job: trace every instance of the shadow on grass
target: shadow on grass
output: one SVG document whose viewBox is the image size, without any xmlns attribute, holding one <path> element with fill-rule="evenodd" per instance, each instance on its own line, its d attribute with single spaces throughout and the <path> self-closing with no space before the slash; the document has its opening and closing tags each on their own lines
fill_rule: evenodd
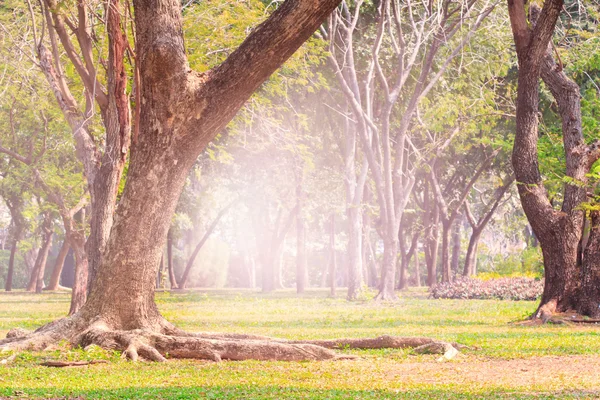
<svg viewBox="0 0 600 400">
<path fill-rule="evenodd" d="M 444 389 L 425 389 L 402 392 L 395 392 L 376 390 L 371 391 L 357 390 L 324 390 L 305 388 L 266 386 L 256 387 L 243 385 L 232 386 L 192 387 L 166 388 L 156 387 L 126 388 L 106 390 L 64 390 L 56 388 L 24 388 L 16 389 L 0 388 L 0 399 L 108 399 L 312 399 L 317 400 L 332 399 L 569 399 L 598 398 L 600 392 L 579 392 L 535 393 L 507 392 L 499 390 L 476 392 L 462 392 L 452 388 Z"/>
</svg>

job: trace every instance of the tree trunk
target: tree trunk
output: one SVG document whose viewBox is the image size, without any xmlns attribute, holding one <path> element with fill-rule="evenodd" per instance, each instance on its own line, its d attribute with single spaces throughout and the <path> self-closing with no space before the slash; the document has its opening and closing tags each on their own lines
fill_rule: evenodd
<svg viewBox="0 0 600 400">
<path fill-rule="evenodd" d="M 452 277 L 452 273 L 450 267 L 450 244 L 449 246 L 450 238 L 450 231 L 452 227 L 452 221 L 443 220 L 442 223 L 442 282 L 451 282 Z"/>
<path fill-rule="evenodd" d="M 43 234 L 42 239 L 42 246 L 39 250 L 36 259 L 34 267 L 31 272 L 30 279 L 27 287 L 27 291 L 31 292 L 35 291 L 38 292 L 38 286 L 40 286 L 39 292 L 43 284 L 43 276 L 47 259 L 48 253 L 50 249 L 52 237 L 51 222 L 51 218 L 49 212 L 45 216 L 42 226 L 42 230 Z M 42 275 L 42 281 L 40 284 L 40 271 Z"/>
<path fill-rule="evenodd" d="M 395 293 L 395 276 L 399 243 L 395 234 L 390 237 L 388 236 L 384 238 L 384 250 L 382 270 L 382 274 L 380 282 L 380 290 L 375 300 L 393 301 L 398 299 Z"/>
<path fill-rule="evenodd" d="M 68 253 L 70 246 L 66 237 L 62 244 L 59 252 L 57 256 L 52 274 L 49 285 L 48 284 L 47 290 L 52 291 L 56 291 L 59 287 L 60 279 L 66 257 Z"/>
<path fill-rule="evenodd" d="M 162 280 L 165 266 L 164 259 L 164 251 L 163 253 L 162 251 L 160 264 L 158 272 L 156 279 L 156 288 L 159 289 L 162 287 Z"/>
<path fill-rule="evenodd" d="M 425 211 L 424 215 L 425 237 L 425 258 L 427 266 L 427 285 L 430 287 L 437 283 L 437 265 L 439 241 L 439 211 L 436 201 L 431 202 L 429 196 L 429 185 L 427 185 L 425 191 L 424 199 Z"/>
<path fill-rule="evenodd" d="M 52 242 L 53 231 L 52 233 L 51 231 L 45 235 L 47 235 L 45 239 L 44 246 L 42 250 L 42 254 L 43 258 L 40 260 L 35 288 L 35 293 L 41 293 L 44 288 L 44 278 L 46 267 L 47 262 L 47 258 Z"/>
<path fill-rule="evenodd" d="M 297 207 L 296 219 L 297 239 L 296 248 L 297 252 L 296 257 L 296 290 L 298 294 L 304 293 L 307 284 L 306 280 L 307 274 L 306 235 L 306 227 L 304 213 L 304 199 L 306 195 L 303 190 L 302 183 L 302 172 L 300 172 L 296 189 Z"/>
<path fill-rule="evenodd" d="M 463 272 L 463 276 L 472 276 L 476 275 L 477 267 L 477 262 L 478 246 L 481 235 L 483 229 L 473 229 L 469 242 L 467 252 L 465 258 L 465 262 Z"/>
<path fill-rule="evenodd" d="M 195 248 L 188 260 L 184 271 L 179 281 L 178 286 L 181 289 L 185 289 L 190 272 L 194 264 L 196 258 L 199 252 L 202 248 L 218 224 L 223 215 L 228 211 L 230 207 L 237 202 L 237 199 L 220 210 L 218 214 L 212 222 L 207 230 Z"/>
<path fill-rule="evenodd" d="M 453 245 L 452 250 L 451 269 L 454 275 L 458 275 L 461 246 L 461 237 L 460 233 L 461 229 L 461 218 L 456 218 L 454 224 L 454 228 L 452 231 L 452 243 Z"/>
<path fill-rule="evenodd" d="M 12 285 L 14 273 L 15 257 L 18 248 L 18 244 L 20 240 L 23 231 L 23 227 L 19 224 L 13 223 L 13 239 L 11 247 L 8 268 L 7 274 L 5 282 L 5 291 L 9 292 L 12 291 Z"/>
<path fill-rule="evenodd" d="M 72 315 L 79 311 L 86 301 L 87 295 L 88 273 L 88 261 L 87 254 L 85 250 L 85 238 L 82 232 L 77 231 L 72 233 L 69 238 L 70 245 L 73 250 L 75 261 L 75 266 L 74 281 L 72 289 L 71 300 L 69 315 Z"/>
<path fill-rule="evenodd" d="M 415 266 L 414 264 L 415 272 L 415 279 L 416 277 L 415 283 L 416 287 L 421 287 L 421 283 L 420 268 L 419 253 L 417 249 L 415 252 L 414 260 L 415 258 Z"/>
<path fill-rule="evenodd" d="M 600 302 L 600 211 L 590 211 L 590 217 L 591 221 L 590 225 L 588 241 L 583 257 L 583 262 L 581 295 L 577 305 L 577 311 L 582 314 L 596 318 L 600 316 L 600 310 L 599 306 Z"/>
<path fill-rule="evenodd" d="M 330 217 L 330 227 L 329 250 L 330 254 L 329 271 L 330 296 L 335 298 L 336 294 L 337 256 L 335 244 L 335 233 L 336 229 L 335 222 L 335 215 L 333 212 Z"/>
<path fill-rule="evenodd" d="M 361 253 L 362 245 L 362 233 L 361 224 L 362 214 L 359 207 L 352 206 L 347 209 L 348 223 L 348 229 L 347 266 L 347 284 L 348 290 L 346 299 L 350 301 L 358 299 L 361 293 L 363 281 L 362 276 L 362 268 L 361 261 L 362 257 Z"/>
<path fill-rule="evenodd" d="M 179 289 L 175 275 L 173 261 L 173 244 L 172 229 L 169 229 L 167 237 L 167 264 L 171 290 L 175 290 Z"/>
</svg>

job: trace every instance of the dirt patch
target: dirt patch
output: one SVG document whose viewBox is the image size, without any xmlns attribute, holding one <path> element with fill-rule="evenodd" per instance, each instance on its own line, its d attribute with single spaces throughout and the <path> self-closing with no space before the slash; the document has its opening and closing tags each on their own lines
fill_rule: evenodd
<svg viewBox="0 0 600 400">
<path fill-rule="evenodd" d="M 525 387 L 562 388 L 575 388 L 600 389 L 600 356 L 549 356 L 523 359 L 503 360 L 493 359 L 479 360 L 468 357 L 454 362 L 444 363 L 430 362 L 400 363 L 392 370 L 387 371 L 390 379 L 395 379 L 413 383 L 446 384 L 456 384 L 489 385 L 518 388 Z"/>
</svg>

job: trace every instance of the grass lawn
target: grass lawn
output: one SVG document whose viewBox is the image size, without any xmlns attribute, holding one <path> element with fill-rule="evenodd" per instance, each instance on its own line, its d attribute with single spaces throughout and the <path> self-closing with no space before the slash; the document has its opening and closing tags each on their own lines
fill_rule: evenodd
<svg viewBox="0 0 600 400">
<path fill-rule="evenodd" d="M 217 363 L 189 360 L 172 360 L 164 364 L 123 362 L 117 355 L 99 350 L 88 353 L 78 350 L 63 349 L 41 354 L 20 354 L 14 362 L 0 368 L 0 398 L 48 398 L 123 399 L 128 398 L 201 399 L 377 399 L 464 398 L 483 399 L 600 398 L 600 329 L 594 326 L 550 325 L 531 327 L 511 323 L 523 319 L 535 310 L 536 302 L 463 300 L 431 300 L 421 291 L 406 292 L 398 303 L 378 304 L 370 301 L 349 303 L 342 299 L 329 299 L 325 291 L 314 290 L 299 298 L 290 291 L 266 295 L 248 291 L 239 292 L 216 290 L 175 294 L 157 293 L 157 301 L 163 314 L 181 328 L 192 331 L 240 332 L 291 338 L 373 337 L 384 334 L 403 336 L 424 336 L 476 346 L 477 350 L 464 350 L 455 360 L 439 363 L 434 355 L 412 355 L 409 350 L 382 350 L 352 351 L 360 360 L 291 363 L 250 361 Z M 6 294 L 0 293 L 0 338 L 15 326 L 32 329 L 63 315 L 68 311 L 68 294 Z M 37 365 L 44 359 L 107 359 L 111 362 L 81 367 L 54 369 Z"/>
</svg>

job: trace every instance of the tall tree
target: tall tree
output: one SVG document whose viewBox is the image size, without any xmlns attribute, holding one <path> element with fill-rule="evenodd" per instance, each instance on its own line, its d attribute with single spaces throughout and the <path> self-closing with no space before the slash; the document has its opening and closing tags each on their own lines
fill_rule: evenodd
<svg viewBox="0 0 600 400">
<path fill-rule="evenodd" d="M 585 216 L 584 204 L 588 201 L 587 189 L 589 170 L 600 156 L 600 141 L 587 145 L 583 133 L 579 86 L 566 74 L 561 64 L 555 62 L 550 44 L 556 24 L 564 4 L 562 0 L 547 0 L 541 10 L 535 5 L 529 5 L 530 14 L 528 19 L 525 4 L 522 0 L 508 0 L 508 7 L 519 63 L 515 141 L 512 160 L 522 206 L 542 249 L 544 263 L 545 285 L 540 305 L 534 316 L 546 319 L 553 313 L 574 309 L 589 315 L 597 315 L 600 302 L 600 293 L 595 283 L 599 275 L 598 266 L 594 263 L 597 258 L 596 240 L 589 240 L 581 258 L 580 248 Z M 538 160 L 539 96 L 539 81 L 541 77 L 556 101 L 561 123 L 565 161 L 564 193 L 560 210 L 555 209 L 545 187 Z M 592 231 L 590 238 L 597 235 L 596 217 L 592 215 Z"/>
</svg>

